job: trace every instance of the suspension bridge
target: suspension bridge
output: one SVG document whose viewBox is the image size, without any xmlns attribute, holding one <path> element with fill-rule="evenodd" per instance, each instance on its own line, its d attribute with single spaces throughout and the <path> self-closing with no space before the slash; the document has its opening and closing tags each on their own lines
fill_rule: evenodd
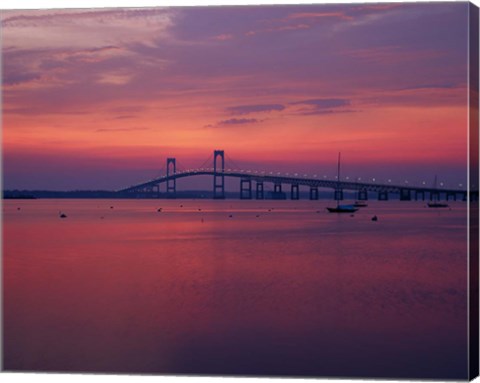
<svg viewBox="0 0 480 383">
<path fill-rule="evenodd" d="M 457 189 L 403 185 L 384 184 L 373 182 L 362 182 L 337 179 L 320 179 L 316 177 L 283 174 L 271 172 L 234 169 L 226 169 L 225 164 L 225 150 L 213 150 L 213 168 L 207 168 L 201 166 L 200 168 L 177 171 L 177 159 L 171 157 L 166 159 L 166 174 L 142 183 L 137 184 L 118 190 L 117 193 L 133 196 L 139 196 L 160 197 L 161 193 L 160 186 L 165 185 L 166 198 L 177 198 L 177 181 L 183 178 L 199 176 L 212 176 L 212 194 L 214 199 L 225 199 L 225 177 L 239 178 L 240 199 L 286 199 L 288 193 L 283 190 L 289 187 L 290 200 L 300 200 L 300 186 L 309 188 L 309 199 L 314 200 L 319 200 L 319 189 L 329 189 L 333 191 L 332 195 L 335 200 L 344 200 L 344 191 L 354 192 L 357 200 L 367 200 L 373 194 L 377 196 L 378 200 L 386 201 L 393 195 L 403 201 L 418 200 L 455 200 L 460 199 L 466 201 L 468 197 L 467 190 Z M 265 184 L 273 184 L 273 190 L 267 194 L 265 190 Z M 470 199 L 478 201 L 478 192 L 470 194 Z"/>
</svg>

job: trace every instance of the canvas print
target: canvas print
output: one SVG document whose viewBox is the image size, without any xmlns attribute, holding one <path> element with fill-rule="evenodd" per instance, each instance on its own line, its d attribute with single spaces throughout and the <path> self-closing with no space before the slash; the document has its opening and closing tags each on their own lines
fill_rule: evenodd
<svg viewBox="0 0 480 383">
<path fill-rule="evenodd" d="M 296 377 L 323 377 L 470 380 L 478 374 L 478 8 L 469 2 L 391 3 L 14 10 L 1 11 L 3 197 L 2 201 L 3 367 L 5 371 Z"/>
</svg>

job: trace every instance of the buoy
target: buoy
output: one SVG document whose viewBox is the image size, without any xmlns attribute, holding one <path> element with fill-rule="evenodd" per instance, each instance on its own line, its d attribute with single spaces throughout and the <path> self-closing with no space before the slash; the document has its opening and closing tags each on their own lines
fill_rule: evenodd
<svg viewBox="0 0 480 383">
<path fill-rule="evenodd" d="M 158 212 L 162 212 L 162 208 L 158 208 L 157 211 Z"/>
<path fill-rule="evenodd" d="M 378 217 L 376 215 L 372 217 L 371 220 L 374 221 L 378 221 Z"/>
<path fill-rule="evenodd" d="M 61 213 L 60 216 L 60 218 L 67 218 L 67 215 L 63 213 Z"/>
<path fill-rule="evenodd" d="M 110 205 L 110 209 L 113 209 L 115 207 L 111 206 Z"/>
</svg>

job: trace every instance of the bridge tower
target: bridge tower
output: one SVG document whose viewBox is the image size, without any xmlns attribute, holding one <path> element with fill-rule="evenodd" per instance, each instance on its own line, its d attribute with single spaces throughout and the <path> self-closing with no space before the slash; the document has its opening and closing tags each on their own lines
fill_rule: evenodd
<svg viewBox="0 0 480 383">
<path fill-rule="evenodd" d="M 167 179 L 166 187 L 167 195 L 168 198 L 175 198 L 176 196 L 176 180 L 175 178 L 173 179 Z M 167 158 L 167 167 L 166 165 L 167 173 L 167 177 L 171 176 L 176 174 L 176 159 L 174 158 Z"/>
<path fill-rule="evenodd" d="M 224 173 L 225 167 L 224 150 L 214 150 L 213 169 L 214 167 L 213 190 L 213 199 L 225 199 L 225 178 Z M 217 161 L 217 157 L 220 157 L 220 170 L 218 170 Z"/>
</svg>

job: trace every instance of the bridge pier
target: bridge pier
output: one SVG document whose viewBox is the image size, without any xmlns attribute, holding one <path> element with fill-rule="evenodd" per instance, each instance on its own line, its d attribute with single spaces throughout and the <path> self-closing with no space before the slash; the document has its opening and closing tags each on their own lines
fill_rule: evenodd
<svg viewBox="0 0 480 383">
<path fill-rule="evenodd" d="M 432 191 L 434 190 L 430 191 L 430 201 L 435 200 L 440 200 L 440 192 L 436 191 Z"/>
<path fill-rule="evenodd" d="M 175 178 L 173 179 L 167 179 L 166 185 L 167 197 L 168 198 L 176 198 L 176 180 Z M 174 158 L 167 158 L 167 177 L 169 177 L 176 174 L 176 159 Z"/>
<path fill-rule="evenodd" d="M 264 186 L 263 182 L 258 182 L 257 180 L 256 185 L 256 199 L 264 199 Z"/>
<path fill-rule="evenodd" d="M 153 186 L 146 186 L 144 190 L 145 194 L 145 198 L 151 198 L 153 193 Z"/>
<path fill-rule="evenodd" d="M 423 202 L 425 199 L 425 191 L 421 190 L 416 190 L 415 193 L 415 201 L 418 201 L 419 197 L 420 195 L 421 197 Z"/>
<path fill-rule="evenodd" d="M 378 200 L 381 201 L 388 201 L 389 197 L 388 196 L 388 191 L 384 190 L 382 190 L 378 192 Z"/>
<path fill-rule="evenodd" d="M 335 189 L 334 192 L 334 200 L 343 200 L 344 198 L 344 196 L 343 189 Z"/>
<path fill-rule="evenodd" d="M 400 188 L 400 201 L 410 201 L 411 199 L 411 191 L 410 189 L 406 189 L 402 188 L 401 190 Z"/>
<path fill-rule="evenodd" d="M 319 198 L 319 194 L 318 187 L 310 187 L 310 200 L 318 200 Z"/>
<path fill-rule="evenodd" d="M 357 199 L 361 201 L 365 201 L 368 200 L 368 193 L 366 189 L 360 189 L 362 190 L 358 190 L 357 195 Z"/>
<path fill-rule="evenodd" d="M 299 200 L 299 185 L 297 184 L 291 184 L 291 200 Z"/>
<path fill-rule="evenodd" d="M 273 192 L 270 193 L 272 199 L 279 200 L 287 199 L 285 193 L 282 192 L 282 186 L 281 182 L 275 182 L 274 184 L 274 188 Z"/>
<path fill-rule="evenodd" d="M 241 179 L 240 182 L 240 199 L 252 199 L 252 193 L 251 180 L 249 179 Z M 246 187 L 244 186 L 245 184 L 246 186 Z"/>
<path fill-rule="evenodd" d="M 450 199 L 451 196 L 452 198 L 452 200 L 455 201 L 457 200 L 457 196 L 455 192 L 447 192 L 446 195 L 446 201 L 449 201 Z"/>
<path fill-rule="evenodd" d="M 214 167 L 213 186 L 213 199 L 225 199 L 225 182 L 224 167 L 225 169 L 224 151 L 222 150 L 214 150 L 213 169 Z M 220 157 L 220 173 L 217 169 L 217 157 Z"/>
</svg>

